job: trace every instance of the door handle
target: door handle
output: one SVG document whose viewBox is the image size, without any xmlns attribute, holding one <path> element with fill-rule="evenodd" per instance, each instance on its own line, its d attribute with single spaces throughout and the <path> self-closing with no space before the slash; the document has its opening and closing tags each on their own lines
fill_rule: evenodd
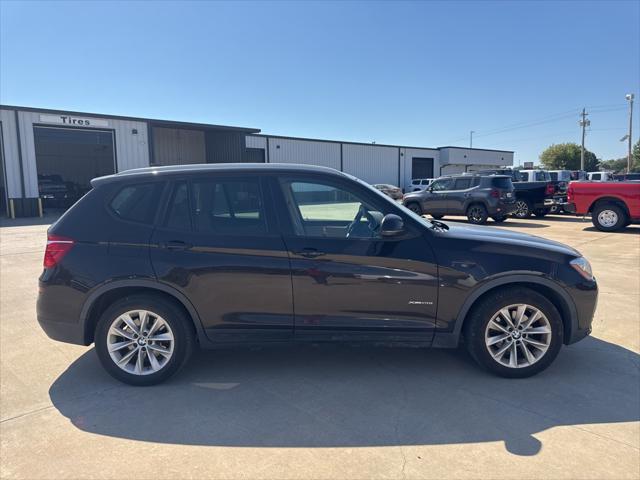
<svg viewBox="0 0 640 480">
<path fill-rule="evenodd" d="M 169 241 L 161 245 L 165 248 L 169 250 L 187 250 L 193 247 L 192 246 L 192 245 L 186 242 L 182 241 Z"/>
<path fill-rule="evenodd" d="M 305 248 L 301 250 L 292 252 L 296 255 L 301 256 L 302 256 L 306 258 L 315 258 L 320 256 L 325 255 L 325 253 L 317 250 L 318 249 L 312 248 Z"/>
</svg>

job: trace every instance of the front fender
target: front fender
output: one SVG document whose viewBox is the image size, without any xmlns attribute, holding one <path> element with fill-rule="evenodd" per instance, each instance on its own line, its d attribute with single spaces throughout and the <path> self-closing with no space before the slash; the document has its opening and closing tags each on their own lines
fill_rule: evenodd
<svg viewBox="0 0 640 480">
<path fill-rule="evenodd" d="M 462 304 L 457 314 L 453 331 L 441 332 L 436 331 L 433 342 L 433 347 L 448 348 L 454 348 L 458 346 L 464 322 L 469 312 L 473 306 L 484 294 L 497 287 L 515 284 L 534 284 L 546 287 L 558 294 L 563 304 L 560 312 L 565 323 L 565 331 L 570 337 L 570 334 L 578 329 L 578 320 L 576 307 L 573 301 L 569 295 L 561 285 L 546 277 L 530 273 L 512 273 L 495 278 L 489 279 L 480 283 L 471 290 Z M 568 319 L 568 326 L 566 323 Z"/>
</svg>

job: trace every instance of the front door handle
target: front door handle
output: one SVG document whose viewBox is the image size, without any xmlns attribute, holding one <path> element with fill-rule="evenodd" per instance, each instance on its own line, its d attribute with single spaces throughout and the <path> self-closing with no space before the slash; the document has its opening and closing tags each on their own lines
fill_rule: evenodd
<svg viewBox="0 0 640 480">
<path fill-rule="evenodd" d="M 164 242 L 163 247 L 169 250 L 187 250 L 193 247 L 192 246 L 192 245 L 186 242 L 182 241 L 169 241 L 165 243 Z"/>
<path fill-rule="evenodd" d="M 315 258 L 320 256 L 325 255 L 325 253 L 317 250 L 318 249 L 312 248 L 305 248 L 301 250 L 292 252 L 296 255 L 301 256 L 302 256 L 306 258 Z"/>
</svg>

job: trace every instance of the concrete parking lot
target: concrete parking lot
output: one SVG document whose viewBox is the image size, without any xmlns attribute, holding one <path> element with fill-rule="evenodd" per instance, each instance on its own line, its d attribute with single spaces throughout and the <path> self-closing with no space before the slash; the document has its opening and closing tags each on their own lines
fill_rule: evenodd
<svg viewBox="0 0 640 480">
<path fill-rule="evenodd" d="M 240 349 L 199 352 L 186 370 L 166 384 L 150 388 L 133 388 L 117 383 L 101 369 L 93 348 L 51 342 L 36 324 L 35 303 L 47 222 L 5 221 L 0 228 L 1 478 L 52 478 L 267 478 L 352 479 L 375 478 L 640 478 L 640 228 L 636 226 L 619 233 L 600 233 L 587 221 L 571 217 L 549 217 L 544 219 L 510 220 L 499 226 L 563 241 L 579 249 L 591 262 L 601 288 L 592 337 L 562 350 L 556 362 L 540 376 L 524 380 L 504 380 L 484 373 L 461 351 L 329 346 Z"/>
</svg>

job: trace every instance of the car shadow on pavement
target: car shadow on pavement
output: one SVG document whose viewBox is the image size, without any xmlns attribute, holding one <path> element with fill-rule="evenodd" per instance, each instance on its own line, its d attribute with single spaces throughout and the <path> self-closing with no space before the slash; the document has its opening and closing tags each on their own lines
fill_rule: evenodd
<svg viewBox="0 0 640 480">
<path fill-rule="evenodd" d="M 636 235 L 640 234 L 640 227 L 637 225 L 630 225 L 622 229 L 614 232 L 603 232 L 599 230 L 592 226 L 583 229 L 583 231 L 598 232 L 604 234 L 612 233 L 616 235 L 624 234 L 629 235 Z"/>
<path fill-rule="evenodd" d="M 96 434 L 143 441 L 190 445 L 268 447 L 350 447 L 448 444 L 503 441 L 507 450 L 516 455 L 537 455 L 543 444 L 533 435 L 553 427 L 578 424 L 585 431 L 592 424 L 639 421 L 639 354 L 592 337 L 564 349 L 551 367 L 537 377 L 521 380 L 502 379 L 483 372 L 460 350 L 439 350 L 323 345 L 240 348 L 198 352 L 187 367 L 167 383 L 152 387 L 129 387 L 114 380 L 102 370 L 93 348 L 81 356 L 51 385 L 49 392 L 53 405 L 79 429 Z"/>
</svg>

